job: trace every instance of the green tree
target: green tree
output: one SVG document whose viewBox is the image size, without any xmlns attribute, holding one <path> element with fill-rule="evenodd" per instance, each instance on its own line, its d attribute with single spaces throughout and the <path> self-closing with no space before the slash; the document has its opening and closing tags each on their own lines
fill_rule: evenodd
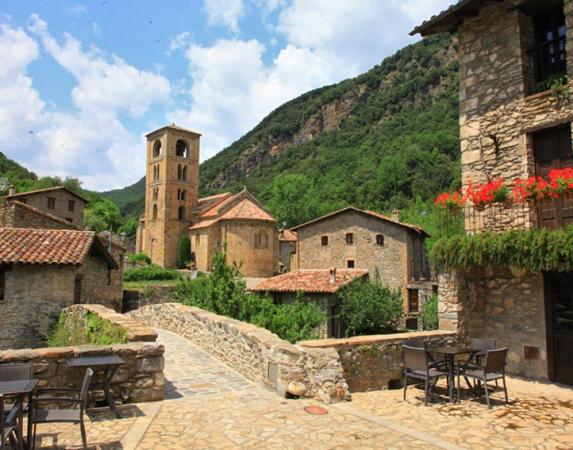
<svg viewBox="0 0 573 450">
<path fill-rule="evenodd" d="M 439 327 L 438 304 L 438 297 L 435 293 L 424 303 L 421 316 L 422 320 L 422 325 L 424 330 L 437 330 Z"/>
<path fill-rule="evenodd" d="M 129 237 L 131 237 L 135 235 L 137 231 L 138 224 L 138 220 L 134 217 L 130 217 L 123 225 L 119 227 L 118 232 L 119 233 L 124 233 Z"/>
<path fill-rule="evenodd" d="M 385 333 L 395 331 L 398 327 L 403 314 L 403 304 L 401 295 L 399 290 L 394 290 L 376 283 L 363 280 L 358 280 L 343 288 L 339 295 L 342 302 L 340 316 L 346 328 L 346 335 L 350 336 Z"/>
<path fill-rule="evenodd" d="M 191 242 L 188 236 L 185 235 L 180 238 L 178 248 L 177 267 L 180 269 L 184 269 L 191 260 Z"/>
</svg>

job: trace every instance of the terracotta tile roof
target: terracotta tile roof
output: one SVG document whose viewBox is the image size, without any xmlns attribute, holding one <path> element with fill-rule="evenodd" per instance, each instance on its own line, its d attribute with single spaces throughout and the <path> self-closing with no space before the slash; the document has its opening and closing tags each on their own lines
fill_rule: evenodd
<svg viewBox="0 0 573 450">
<path fill-rule="evenodd" d="M 85 203 L 89 203 L 89 200 L 73 191 L 65 186 L 57 186 L 49 188 L 41 189 L 30 191 L 13 194 L 6 197 L 9 200 L 15 199 L 16 201 L 20 197 L 25 197 L 58 190 L 64 190 L 73 195 Z"/>
<path fill-rule="evenodd" d="M 249 199 L 245 198 L 238 203 L 223 214 L 222 213 L 221 219 L 245 219 L 270 221 L 275 222 L 274 218 L 268 213 Z"/>
<path fill-rule="evenodd" d="M 342 287 L 361 277 L 365 277 L 369 272 L 364 269 L 337 269 L 336 274 L 336 281 L 330 283 L 330 270 L 302 270 L 290 272 L 266 279 L 251 289 L 252 291 L 265 292 L 297 292 L 299 291 L 309 293 L 335 293 Z"/>
<path fill-rule="evenodd" d="M 297 234 L 289 229 L 286 229 L 279 233 L 279 240 L 282 241 L 286 241 L 293 242 L 298 240 Z"/>
<path fill-rule="evenodd" d="M 75 229 L 79 231 L 80 227 L 63 219 L 60 217 L 51 214 L 36 208 L 28 204 L 16 200 L 12 200 L 7 203 L 12 205 L 16 208 L 22 208 L 27 210 L 33 213 L 44 217 L 48 219 L 66 226 L 70 229 Z"/>
<path fill-rule="evenodd" d="M 45 264 L 54 264 L 77 265 L 81 264 L 95 241 L 95 233 L 90 231 L 33 229 L 11 228 L 0 228 L 0 263 Z"/>
<path fill-rule="evenodd" d="M 312 220 L 297 226 L 291 228 L 291 231 L 295 231 L 299 229 L 316 223 L 321 221 L 332 217 L 345 212 L 351 211 L 377 218 L 403 227 L 411 230 L 418 233 L 428 236 L 428 234 L 423 229 L 418 226 L 395 220 L 389 217 L 379 213 L 372 211 L 359 209 L 352 206 L 349 206 Z"/>
<path fill-rule="evenodd" d="M 202 214 L 208 210 L 214 207 L 232 196 L 233 194 L 229 192 L 218 194 L 206 197 L 199 198 L 197 206 L 192 211 L 197 214 Z"/>
<path fill-rule="evenodd" d="M 412 36 L 419 33 L 423 36 L 449 31 L 455 31 L 464 18 L 470 17 L 478 12 L 483 7 L 487 4 L 487 0 L 459 0 L 446 9 L 440 12 L 413 29 L 410 33 Z"/>
<path fill-rule="evenodd" d="M 212 220 L 203 220 L 200 222 L 190 227 L 189 226 L 189 230 L 193 230 L 205 228 L 210 226 L 215 223 L 219 221 L 219 219 L 216 219 Z"/>
</svg>

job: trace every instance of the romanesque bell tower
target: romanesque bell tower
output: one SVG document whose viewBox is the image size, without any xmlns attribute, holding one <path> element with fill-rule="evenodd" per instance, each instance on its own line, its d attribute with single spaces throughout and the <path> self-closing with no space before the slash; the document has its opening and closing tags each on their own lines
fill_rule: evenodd
<svg viewBox="0 0 573 450">
<path fill-rule="evenodd" d="M 145 212 L 140 224 L 138 235 L 138 249 L 151 257 L 152 262 L 166 268 L 175 268 L 177 263 L 177 255 L 180 238 L 186 233 L 191 221 L 192 210 L 197 206 L 198 198 L 200 134 L 184 129 L 173 124 L 147 134 L 147 158 L 146 181 Z"/>
</svg>

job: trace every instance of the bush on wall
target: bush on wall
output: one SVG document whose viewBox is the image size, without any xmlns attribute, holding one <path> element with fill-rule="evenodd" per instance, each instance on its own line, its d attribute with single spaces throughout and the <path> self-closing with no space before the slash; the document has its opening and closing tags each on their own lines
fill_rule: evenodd
<svg viewBox="0 0 573 450">
<path fill-rule="evenodd" d="M 382 285 L 363 280 L 358 280 L 343 288 L 339 295 L 342 301 L 340 317 L 345 325 L 347 337 L 351 336 L 386 333 L 395 331 L 399 327 L 403 312 L 403 303 L 400 291 L 391 289 Z"/>
<path fill-rule="evenodd" d="M 151 264 L 148 265 L 131 269 L 126 269 L 123 274 L 123 281 L 135 281 L 158 280 L 173 280 L 177 279 L 181 276 L 177 270 L 166 270 L 157 265 Z"/>
<path fill-rule="evenodd" d="M 435 293 L 423 304 L 421 316 L 423 330 L 437 330 L 439 326 L 438 305 L 438 297 Z"/>
<path fill-rule="evenodd" d="M 48 346 L 53 347 L 58 347 L 82 345 L 88 344 L 95 345 L 110 345 L 128 343 L 128 338 L 127 331 L 118 325 L 102 318 L 94 313 L 87 311 L 83 315 L 81 320 L 74 320 L 67 317 L 65 313 L 61 313 L 48 338 Z"/>
</svg>

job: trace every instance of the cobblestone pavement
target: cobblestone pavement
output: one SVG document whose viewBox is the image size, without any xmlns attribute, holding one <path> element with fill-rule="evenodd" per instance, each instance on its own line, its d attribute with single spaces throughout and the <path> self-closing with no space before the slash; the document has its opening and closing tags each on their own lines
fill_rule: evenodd
<svg viewBox="0 0 573 450">
<path fill-rule="evenodd" d="M 498 402 L 492 410 L 468 398 L 454 405 L 442 401 L 423 406 L 420 390 L 410 386 L 407 403 L 401 400 L 401 391 L 383 391 L 353 394 L 353 401 L 324 407 L 328 413 L 321 416 L 310 415 L 303 408 L 318 403 L 308 400 L 285 400 L 251 382 L 174 333 L 159 330 L 159 339 L 166 347 L 167 400 L 160 402 L 121 406 L 124 419 L 114 420 L 107 409 L 89 411 L 87 433 L 91 448 L 112 449 L 231 449 L 238 448 L 271 449 L 383 449 L 540 448 L 573 449 L 573 390 L 556 386 L 511 379 L 509 384 L 511 404 L 507 407 Z M 81 443 L 78 426 L 57 425 L 38 427 L 43 449 L 78 447 Z"/>
</svg>

